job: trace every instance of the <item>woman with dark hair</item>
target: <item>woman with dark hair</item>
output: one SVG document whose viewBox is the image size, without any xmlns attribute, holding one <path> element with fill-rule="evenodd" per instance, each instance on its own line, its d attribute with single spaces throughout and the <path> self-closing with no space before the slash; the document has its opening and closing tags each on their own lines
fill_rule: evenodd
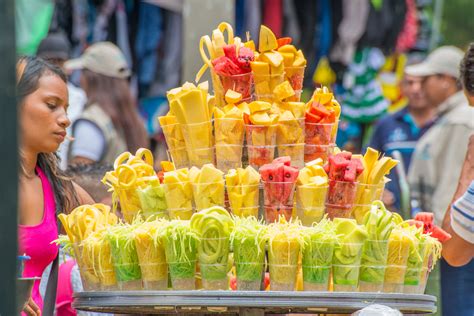
<svg viewBox="0 0 474 316">
<path fill-rule="evenodd" d="M 460 77 L 462 86 L 467 99 L 468 99 L 469 105 L 474 106 L 474 42 L 470 43 L 469 47 L 465 54 L 460 66 Z"/>
<path fill-rule="evenodd" d="M 75 121 L 72 128 L 74 137 L 69 154 L 72 164 L 82 163 L 84 164 L 96 162 L 103 164 L 112 164 L 115 158 L 121 153 L 128 150 L 133 152 L 140 148 L 149 146 L 146 130 L 136 108 L 136 104 L 131 94 L 127 79 L 130 73 L 126 60 L 119 48 L 110 42 L 99 42 L 89 47 L 80 58 L 66 62 L 65 68 L 69 70 L 82 69 L 81 85 L 87 95 L 88 101 L 81 117 Z"/>
<path fill-rule="evenodd" d="M 66 128 L 71 124 L 66 114 L 68 103 L 68 94 L 65 74 L 58 68 L 37 57 L 26 57 L 20 59 L 17 64 L 17 100 L 19 105 L 20 127 L 20 145 L 21 167 L 19 181 L 19 254 L 26 254 L 32 258 L 26 262 L 23 277 L 40 277 L 47 266 L 57 257 L 58 247 L 51 242 L 58 238 L 58 231 L 56 215 L 61 212 L 69 212 L 80 204 L 93 203 L 92 199 L 85 191 L 70 180 L 59 167 L 55 152 L 66 137 Z M 39 292 L 39 279 L 34 285 L 30 300 L 23 310 L 25 315 L 40 315 L 43 305 L 43 300 Z"/>
</svg>

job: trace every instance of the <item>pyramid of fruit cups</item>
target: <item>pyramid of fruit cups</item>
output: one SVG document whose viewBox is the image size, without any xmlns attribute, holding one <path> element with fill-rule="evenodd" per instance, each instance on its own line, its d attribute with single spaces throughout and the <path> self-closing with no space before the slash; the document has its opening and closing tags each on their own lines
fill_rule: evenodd
<svg viewBox="0 0 474 316">
<path fill-rule="evenodd" d="M 168 92 L 169 114 L 158 119 L 167 142 L 170 161 L 161 161 L 161 171 L 156 174 L 154 159 L 149 149 L 140 149 L 134 154 L 127 152 L 116 158 L 113 170 L 105 174 L 102 181 L 112 191 L 113 209 L 102 204 L 82 205 L 60 219 L 67 234 L 57 240 L 76 257 L 85 291 L 132 290 L 178 290 L 206 290 L 349 291 L 423 293 L 428 275 L 440 256 L 441 242 L 451 237 L 434 224 L 431 214 L 421 214 L 414 220 L 403 220 L 398 214 L 388 211 L 380 200 L 386 181 L 386 176 L 398 162 L 370 148 L 363 156 L 341 151 L 334 145 L 340 106 L 327 88 L 317 89 L 307 105 L 299 101 L 306 59 L 288 38 L 277 39 L 265 25 L 261 27 L 258 52 L 250 39 L 245 42 L 234 36 L 231 25 L 222 22 L 212 33 L 201 38 L 200 49 L 204 62 L 197 79 L 210 67 L 214 94 L 210 96 L 208 83 L 185 84 Z M 118 206 L 123 219 L 117 217 Z"/>
</svg>

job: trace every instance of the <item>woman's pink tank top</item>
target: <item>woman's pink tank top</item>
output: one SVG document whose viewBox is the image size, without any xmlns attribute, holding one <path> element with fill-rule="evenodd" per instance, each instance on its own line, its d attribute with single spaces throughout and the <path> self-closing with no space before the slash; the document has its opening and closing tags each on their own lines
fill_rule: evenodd
<svg viewBox="0 0 474 316">
<path fill-rule="evenodd" d="M 32 258 L 25 262 L 23 277 L 41 277 L 45 268 L 56 258 L 58 251 L 58 246 L 51 243 L 58 238 L 58 232 L 55 208 L 56 209 L 54 194 L 52 187 L 47 177 L 39 167 L 36 167 L 36 171 L 41 180 L 43 192 L 44 205 L 43 218 L 40 224 L 32 226 L 19 225 L 19 254 L 26 254 Z M 32 292 L 32 298 L 42 311 L 43 305 L 43 300 L 39 292 L 39 288 L 40 280 L 36 280 Z"/>
</svg>

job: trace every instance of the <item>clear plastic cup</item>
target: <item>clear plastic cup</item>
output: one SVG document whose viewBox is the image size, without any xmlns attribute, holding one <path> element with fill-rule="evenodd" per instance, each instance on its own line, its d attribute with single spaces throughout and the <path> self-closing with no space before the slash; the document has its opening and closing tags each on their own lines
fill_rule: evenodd
<svg viewBox="0 0 474 316">
<path fill-rule="evenodd" d="M 169 216 L 172 216 L 170 210 L 188 210 L 192 212 L 193 206 L 192 204 L 193 198 L 192 184 L 188 181 L 183 182 L 165 183 L 162 184 L 165 194 L 168 210 Z"/>
<path fill-rule="evenodd" d="M 279 120 L 277 127 L 277 134 L 276 139 L 277 145 L 296 144 L 303 144 L 304 146 L 305 140 L 305 121 L 304 117 L 299 119 L 289 120 Z M 281 156 L 285 155 L 279 154 Z"/>
<path fill-rule="evenodd" d="M 383 285 L 384 280 L 383 279 L 386 269 L 386 265 L 373 266 L 361 264 L 359 288 L 359 292 L 383 292 Z M 369 274 L 373 274 L 373 278 L 368 278 L 367 275 Z"/>
<path fill-rule="evenodd" d="M 407 294 L 418 294 L 421 282 L 421 277 L 422 269 L 421 267 L 417 267 L 411 268 L 412 267 L 407 267 L 405 275 L 404 284 L 404 290 L 403 292 Z"/>
<path fill-rule="evenodd" d="M 168 125 L 161 126 L 167 144 L 168 150 L 172 160 L 177 168 L 187 167 L 189 163 L 186 150 L 186 146 L 183 134 L 181 128 L 181 124 L 172 124 Z"/>
<path fill-rule="evenodd" d="M 177 169 L 188 167 L 190 166 L 187 152 L 186 147 L 179 147 L 181 148 L 169 149 L 167 151 L 169 160 L 172 161 Z"/>
<path fill-rule="evenodd" d="M 300 143 L 296 144 L 281 144 L 277 146 L 278 152 L 278 157 L 289 156 L 291 159 L 291 165 L 299 168 L 303 168 L 304 166 L 304 160 L 305 144 L 303 143 Z"/>
<path fill-rule="evenodd" d="M 335 143 L 336 139 L 336 135 L 338 123 L 312 123 L 305 120 L 305 141 L 307 145 L 330 145 Z"/>
<path fill-rule="evenodd" d="M 191 218 L 194 213 L 194 210 L 191 208 L 182 208 L 178 209 L 168 209 L 169 218 L 171 219 L 175 219 L 188 220 Z"/>
<path fill-rule="evenodd" d="M 352 210 L 356 195 L 357 182 L 349 182 L 341 181 L 329 180 L 329 185 L 326 203 L 326 212 L 331 220 L 332 219 L 338 217 L 344 218 L 348 218 L 351 216 Z"/>
<path fill-rule="evenodd" d="M 254 77 L 255 92 L 255 96 L 256 100 L 263 101 L 271 102 L 277 99 L 274 98 L 273 92 L 276 86 L 277 86 L 285 80 L 285 76 L 284 73 L 278 74 L 273 74 L 263 75 L 254 73 L 253 77 Z"/>
<path fill-rule="evenodd" d="M 224 179 L 222 178 L 220 182 L 200 183 L 192 183 L 193 191 L 194 201 L 197 211 L 198 211 L 214 206 L 225 206 L 225 188 Z"/>
<path fill-rule="evenodd" d="M 296 187 L 296 215 L 301 221 L 304 226 L 311 226 L 315 222 L 319 222 L 324 215 L 325 209 L 325 204 L 328 186 L 311 186 L 301 185 Z"/>
<path fill-rule="evenodd" d="M 328 291 L 331 268 L 331 265 L 324 266 L 316 265 L 302 265 L 303 275 L 303 287 L 304 291 Z"/>
<path fill-rule="evenodd" d="M 245 126 L 244 122 L 242 118 L 214 118 L 214 129 L 215 145 L 243 145 L 245 133 Z"/>
<path fill-rule="evenodd" d="M 358 284 L 360 265 L 333 265 L 333 272 L 334 292 L 358 292 Z"/>
<path fill-rule="evenodd" d="M 277 125 L 245 125 L 246 136 L 247 146 L 272 146 L 276 145 L 276 135 Z"/>
<path fill-rule="evenodd" d="M 219 74 L 218 77 L 220 81 L 221 85 L 223 89 L 223 94 L 225 97 L 227 90 L 232 90 L 242 94 L 242 101 L 250 101 L 252 96 L 253 90 L 253 76 L 252 71 L 248 73 L 235 75 L 227 75 Z"/>
<path fill-rule="evenodd" d="M 333 259 L 333 275 L 334 291 L 357 291 L 359 278 L 360 266 L 362 254 L 363 243 L 340 242 L 335 248 Z"/>
<path fill-rule="evenodd" d="M 226 172 L 231 169 L 236 169 L 242 167 L 242 157 L 243 145 L 234 145 L 226 144 L 222 145 L 216 144 L 215 148 L 216 154 L 216 166 L 220 171 Z"/>
<path fill-rule="evenodd" d="M 366 240 L 363 247 L 362 254 L 360 276 L 360 290 L 366 292 L 377 292 L 382 291 L 384 282 L 387 258 L 388 250 L 388 240 Z"/>
<path fill-rule="evenodd" d="M 226 186 L 229 205 L 232 213 L 237 216 L 241 217 L 245 217 L 252 216 L 258 217 L 259 203 L 259 183 L 255 184 L 249 185 Z"/>
<path fill-rule="evenodd" d="M 142 290 L 143 288 L 140 268 L 138 263 L 132 263 L 114 264 L 114 266 L 117 278 L 118 285 L 118 289 L 123 291 L 134 290 Z"/>
<path fill-rule="evenodd" d="M 285 78 L 290 84 L 295 91 L 301 91 L 303 88 L 303 83 L 305 70 L 306 66 L 302 66 L 298 67 L 285 67 Z"/>
<path fill-rule="evenodd" d="M 296 280 L 298 265 L 296 264 L 269 264 L 270 276 L 270 291 L 294 291 Z"/>
<path fill-rule="evenodd" d="M 279 215 L 283 215 L 287 220 L 291 220 L 293 209 L 293 200 L 295 189 L 295 182 L 269 182 L 263 181 L 264 209 L 266 222 L 270 223 L 278 220 Z"/>
<path fill-rule="evenodd" d="M 171 282 L 172 288 L 174 290 L 195 290 L 195 282 L 196 262 L 195 260 L 188 262 L 170 262 L 168 263 Z"/>
<path fill-rule="evenodd" d="M 168 286 L 168 267 L 166 263 L 160 262 L 152 263 L 140 264 L 141 274 L 142 272 L 143 288 L 146 290 L 166 290 Z"/>
<path fill-rule="evenodd" d="M 352 211 L 353 214 L 358 223 L 361 224 L 365 215 L 371 208 L 373 201 L 381 199 L 385 184 L 383 183 L 374 185 L 372 184 L 357 183 L 356 196 Z"/>
<path fill-rule="evenodd" d="M 427 285 L 427 281 L 429 276 L 430 271 L 427 267 L 423 267 L 421 270 L 420 283 L 418 289 L 418 294 L 424 294 Z"/>
<path fill-rule="evenodd" d="M 385 271 L 385 275 L 383 287 L 383 291 L 387 293 L 403 293 L 404 285 L 404 279 L 407 267 L 405 263 L 405 265 L 387 265 Z"/>
<path fill-rule="evenodd" d="M 311 161 L 319 158 L 323 160 L 323 162 L 327 162 L 330 155 L 334 152 L 335 144 L 325 145 L 314 145 L 306 143 L 305 145 L 304 156 L 304 160 L 305 162 L 309 162 Z"/>
<path fill-rule="evenodd" d="M 248 161 L 250 166 L 251 166 L 257 170 L 265 164 L 271 163 L 275 157 L 275 151 L 276 145 L 266 146 L 259 146 L 247 145 Z"/>
<path fill-rule="evenodd" d="M 250 291 L 256 291 L 260 290 L 262 278 L 264 270 L 264 266 L 265 266 L 263 262 L 235 262 L 236 272 L 237 286 L 237 290 Z"/>
<path fill-rule="evenodd" d="M 200 167 L 205 164 L 210 163 L 214 163 L 214 142 L 212 133 L 213 129 L 211 120 L 206 122 L 191 124 L 184 124 L 181 126 L 186 145 L 186 148 L 190 165 Z"/>
<path fill-rule="evenodd" d="M 132 223 L 137 216 L 139 216 L 141 208 L 141 204 L 137 193 L 135 188 L 133 189 L 116 189 L 115 192 L 118 196 L 123 217 L 126 223 Z"/>
<path fill-rule="evenodd" d="M 73 249 L 80 273 L 82 283 L 85 291 L 98 291 L 101 289 L 101 285 L 99 276 L 93 268 L 86 256 L 84 258 L 83 246 L 78 243 L 73 243 Z"/>
<path fill-rule="evenodd" d="M 102 291 L 110 291 L 117 290 L 117 282 L 114 269 L 112 265 L 109 269 L 101 269 L 98 274 L 99 274 L 99 277 Z"/>
<path fill-rule="evenodd" d="M 227 263 L 205 264 L 201 262 L 200 267 L 203 289 L 208 290 L 228 290 L 227 270 L 228 266 Z"/>
</svg>

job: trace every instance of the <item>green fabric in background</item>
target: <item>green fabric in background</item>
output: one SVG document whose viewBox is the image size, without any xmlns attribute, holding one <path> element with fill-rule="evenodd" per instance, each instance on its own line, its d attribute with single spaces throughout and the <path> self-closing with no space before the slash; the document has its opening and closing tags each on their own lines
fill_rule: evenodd
<svg viewBox="0 0 474 316">
<path fill-rule="evenodd" d="M 34 55 L 36 52 L 40 42 L 47 34 L 49 29 L 54 8 L 53 0 L 15 0 L 15 14 L 16 36 L 16 46 L 18 55 Z"/>
</svg>

